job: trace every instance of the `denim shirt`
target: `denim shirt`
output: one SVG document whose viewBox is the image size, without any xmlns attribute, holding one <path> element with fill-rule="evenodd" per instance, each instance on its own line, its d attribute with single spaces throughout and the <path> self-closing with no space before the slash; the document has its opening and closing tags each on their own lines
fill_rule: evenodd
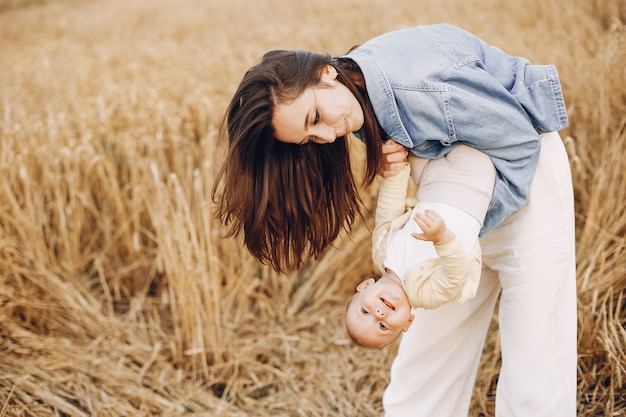
<svg viewBox="0 0 626 417">
<path fill-rule="evenodd" d="M 489 154 L 497 171 L 493 195 L 480 235 L 484 235 L 525 204 L 538 161 L 542 132 L 557 131 L 567 127 L 568 121 L 557 71 L 553 65 L 533 65 L 524 58 L 511 56 L 487 44 L 469 32 L 447 24 L 440 24 L 399 30 L 381 35 L 361 45 L 346 56 L 358 64 L 364 76 L 369 97 L 379 123 L 390 138 L 406 147 L 417 156 L 433 159 L 443 156 L 456 144 L 463 143 Z"/>
</svg>

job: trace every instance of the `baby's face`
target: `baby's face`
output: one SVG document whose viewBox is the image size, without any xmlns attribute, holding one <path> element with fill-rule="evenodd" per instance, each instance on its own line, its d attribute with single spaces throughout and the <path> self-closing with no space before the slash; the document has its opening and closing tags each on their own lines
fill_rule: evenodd
<svg viewBox="0 0 626 417">
<path fill-rule="evenodd" d="M 399 281 L 393 279 L 387 276 L 383 276 L 377 281 L 370 279 L 362 282 L 357 288 L 357 292 L 350 302 L 346 314 L 346 326 L 354 339 L 363 346 L 373 348 L 385 346 L 394 340 L 404 331 L 408 329 L 413 319 L 410 303 Z"/>
</svg>

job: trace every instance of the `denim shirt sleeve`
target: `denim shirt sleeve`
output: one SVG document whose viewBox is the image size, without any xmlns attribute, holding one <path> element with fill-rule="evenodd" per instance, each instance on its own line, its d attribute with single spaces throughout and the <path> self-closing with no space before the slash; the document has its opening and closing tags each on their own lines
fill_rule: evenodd
<svg viewBox="0 0 626 417">
<path fill-rule="evenodd" d="M 533 65 L 525 58 L 510 56 L 499 49 L 491 46 L 470 33 L 453 26 L 441 24 L 407 29 L 389 33 L 367 42 L 347 56 L 357 61 L 363 72 L 374 110 L 381 126 L 391 138 L 406 146 L 416 155 L 428 158 L 437 158 L 448 152 L 455 143 L 464 143 L 488 154 L 496 167 L 497 175 L 493 196 L 481 234 L 488 232 L 525 204 L 538 160 L 540 148 L 540 132 L 561 130 L 568 123 L 559 80 L 555 68 L 550 65 Z"/>
<path fill-rule="evenodd" d="M 508 55 L 500 49 L 489 45 L 474 35 L 461 29 L 448 25 L 436 25 L 428 29 L 432 36 L 451 57 L 456 63 L 456 69 L 467 65 L 474 66 L 496 82 L 495 87 L 500 86 L 510 94 L 521 107 L 531 121 L 536 130 L 540 132 L 558 131 L 568 126 L 568 119 L 565 109 L 560 82 L 556 68 L 552 65 L 534 65 L 526 58 Z M 464 84 L 470 87 L 475 81 L 467 77 Z M 450 80 L 455 78 L 455 70 L 453 66 L 450 73 Z M 485 80 L 487 87 L 491 84 L 489 80 Z M 446 81 L 445 75 L 441 80 Z"/>
</svg>

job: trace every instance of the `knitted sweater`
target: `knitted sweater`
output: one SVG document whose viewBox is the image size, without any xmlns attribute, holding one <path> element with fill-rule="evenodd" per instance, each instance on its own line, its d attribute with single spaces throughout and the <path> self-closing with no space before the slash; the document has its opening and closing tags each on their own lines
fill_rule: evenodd
<svg viewBox="0 0 626 417">
<path fill-rule="evenodd" d="M 464 145 L 458 145 L 444 157 L 434 160 L 411 158 L 410 165 L 394 177 L 383 179 L 379 192 L 376 213 L 376 223 L 373 235 L 373 260 L 382 273 L 386 273 L 386 266 L 395 265 L 391 269 L 401 280 L 413 307 L 431 309 L 453 300 L 461 302 L 474 297 L 478 286 L 482 265 L 478 233 L 491 199 L 495 177 L 495 170 L 490 160 L 485 154 Z M 435 246 L 430 242 L 417 242 L 405 228 L 417 226 L 409 224 L 418 203 L 439 212 L 457 237 L 445 245 Z M 418 186 L 417 194 L 408 191 L 415 186 L 408 180 L 410 175 Z M 455 229 L 450 226 L 450 216 L 456 216 Z M 459 235 L 466 236 L 461 243 Z M 473 222 L 477 227 L 469 228 Z M 465 223 L 458 220 L 466 219 Z"/>
</svg>

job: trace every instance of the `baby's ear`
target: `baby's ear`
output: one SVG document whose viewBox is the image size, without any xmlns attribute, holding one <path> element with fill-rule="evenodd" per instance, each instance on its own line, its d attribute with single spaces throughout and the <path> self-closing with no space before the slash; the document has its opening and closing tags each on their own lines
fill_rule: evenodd
<svg viewBox="0 0 626 417">
<path fill-rule="evenodd" d="M 369 286 L 375 283 L 375 282 L 374 278 L 370 278 L 363 281 L 356 287 L 356 291 L 359 292 L 363 290 Z"/>
<path fill-rule="evenodd" d="M 402 329 L 403 332 L 406 332 L 408 330 L 414 319 L 414 314 L 411 314 L 408 321 Z"/>
</svg>

